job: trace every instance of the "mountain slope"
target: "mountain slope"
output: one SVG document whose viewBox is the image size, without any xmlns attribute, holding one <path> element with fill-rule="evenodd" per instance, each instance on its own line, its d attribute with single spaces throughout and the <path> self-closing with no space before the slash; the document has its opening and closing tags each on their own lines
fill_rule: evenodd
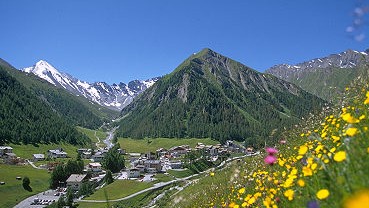
<svg viewBox="0 0 369 208">
<path fill-rule="evenodd" d="M 57 113 L 61 116 L 68 121 L 68 123 L 94 129 L 100 127 L 104 122 L 109 121 L 116 116 L 116 112 L 102 107 L 99 105 L 93 103 L 82 97 L 77 97 L 62 89 L 58 88 L 54 86 L 42 79 L 32 74 L 25 73 L 18 70 L 13 67 L 3 60 L 0 59 L 0 66 L 4 70 L 24 87 L 28 90 L 34 95 L 46 103 L 53 111 Z"/>
<path fill-rule="evenodd" d="M 80 133 L 71 125 L 54 111 L 44 102 L 27 89 L 18 81 L 7 72 L 4 68 L 8 68 L 7 64 L 0 60 L 0 140 L 0 144 L 10 143 L 8 142 L 18 143 L 22 142 L 26 144 L 31 143 L 47 143 L 51 142 L 56 143 L 61 141 L 73 144 L 80 144 L 89 142 L 88 138 Z"/>
<path fill-rule="evenodd" d="M 302 63 L 294 65 L 283 64 L 274 66 L 267 70 L 265 72 L 287 81 L 294 83 L 307 91 L 327 100 L 331 100 L 347 86 L 351 83 L 353 79 L 363 74 L 364 70 L 368 67 L 369 59 L 369 48 L 366 52 L 361 52 L 350 50 L 337 54 L 334 54 L 324 58 L 318 58 Z"/>
<path fill-rule="evenodd" d="M 133 98 L 148 88 L 156 82 L 160 78 L 155 78 L 143 81 L 137 80 L 132 81 L 127 84 L 122 83 L 110 85 L 104 82 L 96 82 L 91 84 L 87 82 L 79 80 L 65 73 L 61 73 L 54 67 L 46 61 L 40 60 L 42 61 L 37 62 L 34 66 L 21 69 L 22 71 L 33 74 L 41 78 L 58 87 L 66 90 L 78 96 L 82 96 L 102 106 L 107 107 L 114 110 L 119 110 L 119 111 L 131 102 L 132 102 Z"/>
<path fill-rule="evenodd" d="M 296 122 L 303 116 L 314 110 L 321 109 L 322 100 L 302 90 L 294 85 L 269 75 L 260 73 L 208 49 L 204 49 L 200 53 L 193 55 L 186 60 L 170 74 L 164 77 L 147 90 L 121 112 L 122 118 L 120 122 L 119 136 L 128 137 L 208 137 L 223 141 L 227 139 L 246 139 L 252 143 L 258 140 L 261 144 L 264 140 L 257 139 L 267 137 L 273 129 L 287 127 Z"/>
</svg>

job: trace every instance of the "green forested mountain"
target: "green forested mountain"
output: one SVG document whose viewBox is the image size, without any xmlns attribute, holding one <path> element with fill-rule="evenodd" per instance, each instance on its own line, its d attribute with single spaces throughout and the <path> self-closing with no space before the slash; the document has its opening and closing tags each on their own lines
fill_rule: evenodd
<svg viewBox="0 0 369 208">
<path fill-rule="evenodd" d="M 12 142 L 13 143 L 38 143 L 43 142 L 48 143 L 50 142 L 57 143 L 61 141 L 73 144 L 79 144 L 87 142 L 89 139 L 77 131 L 74 126 L 67 123 L 59 114 L 54 111 L 44 102 L 35 95 L 7 72 L 2 64 L 0 68 L 0 144 Z"/>
<path fill-rule="evenodd" d="M 294 65 L 283 64 L 274 66 L 267 70 L 266 72 L 284 80 L 295 84 L 299 86 L 303 89 L 324 99 L 330 101 L 336 97 L 340 93 L 356 78 L 360 76 L 366 76 L 369 65 L 369 48 L 366 52 L 361 52 L 350 50 L 337 54 L 333 54 L 327 57 L 315 59 Z"/>
<path fill-rule="evenodd" d="M 118 136 L 138 138 L 147 137 L 209 137 L 222 141 L 229 139 L 245 140 L 251 143 L 263 143 L 274 129 L 280 130 L 296 122 L 302 117 L 315 110 L 319 110 L 323 104 L 322 100 L 302 90 L 298 87 L 268 74 L 262 74 L 239 63 L 214 52 L 209 49 L 204 49 L 200 53 L 193 55 L 186 60 L 172 73 L 164 77 L 146 91 L 122 111 Z"/>
<path fill-rule="evenodd" d="M 69 124 L 76 125 L 93 129 L 101 126 L 104 121 L 108 121 L 117 114 L 115 111 L 110 110 L 91 102 L 84 98 L 73 95 L 63 89 L 57 88 L 46 81 L 32 74 L 25 73 L 18 70 L 13 67 L 3 60 L 0 59 L 0 68 L 6 71 L 25 88 L 44 102 L 55 112 L 64 118 Z"/>
</svg>

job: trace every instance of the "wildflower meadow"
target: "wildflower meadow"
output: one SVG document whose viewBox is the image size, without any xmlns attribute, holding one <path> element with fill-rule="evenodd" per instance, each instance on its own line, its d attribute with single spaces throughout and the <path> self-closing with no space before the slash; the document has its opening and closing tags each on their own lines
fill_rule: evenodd
<svg viewBox="0 0 369 208">
<path fill-rule="evenodd" d="M 208 176 L 200 180 L 181 195 L 175 198 L 173 206 L 182 207 L 229 207 L 233 208 L 248 207 L 305 207 L 309 208 L 330 207 L 357 208 L 369 208 L 369 87 L 363 84 L 353 87 L 347 88 L 339 104 L 327 106 L 322 114 L 303 121 L 299 126 L 285 133 L 277 145 L 265 148 L 258 156 L 246 158 L 242 161 L 235 162 L 225 169 L 211 172 Z"/>
</svg>

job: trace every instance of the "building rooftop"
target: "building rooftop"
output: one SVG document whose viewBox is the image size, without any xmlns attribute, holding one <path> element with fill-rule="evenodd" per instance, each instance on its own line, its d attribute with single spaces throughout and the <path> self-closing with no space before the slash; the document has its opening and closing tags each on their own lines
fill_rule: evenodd
<svg viewBox="0 0 369 208">
<path fill-rule="evenodd" d="M 82 182 L 85 178 L 87 175 L 85 174 L 73 174 L 66 180 L 67 184 L 69 182 Z"/>
<path fill-rule="evenodd" d="M 100 166 L 101 168 L 101 164 L 99 163 L 89 163 L 89 166 Z"/>
<path fill-rule="evenodd" d="M 36 158 L 45 158 L 44 154 L 33 154 L 33 157 Z"/>
<path fill-rule="evenodd" d="M 8 146 L 0 146 L 0 149 L 4 150 L 5 149 L 14 149 L 12 147 Z"/>
</svg>

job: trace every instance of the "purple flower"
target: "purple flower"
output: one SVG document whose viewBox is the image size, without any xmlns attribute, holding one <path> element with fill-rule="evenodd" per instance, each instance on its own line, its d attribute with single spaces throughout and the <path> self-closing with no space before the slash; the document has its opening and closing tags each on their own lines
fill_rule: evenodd
<svg viewBox="0 0 369 208">
<path fill-rule="evenodd" d="M 266 147 L 266 151 L 269 155 L 273 155 L 279 152 L 278 151 L 278 150 L 274 148 L 268 147 L 267 149 Z"/>
<path fill-rule="evenodd" d="M 317 201 L 313 200 L 309 202 L 308 201 L 307 208 L 319 208 L 319 205 Z"/>
<path fill-rule="evenodd" d="M 277 158 L 276 157 L 272 155 L 268 155 L 264 160 L 265 163 L 271 165 L 273 165 L 277 160 Z"/>
</svg>

